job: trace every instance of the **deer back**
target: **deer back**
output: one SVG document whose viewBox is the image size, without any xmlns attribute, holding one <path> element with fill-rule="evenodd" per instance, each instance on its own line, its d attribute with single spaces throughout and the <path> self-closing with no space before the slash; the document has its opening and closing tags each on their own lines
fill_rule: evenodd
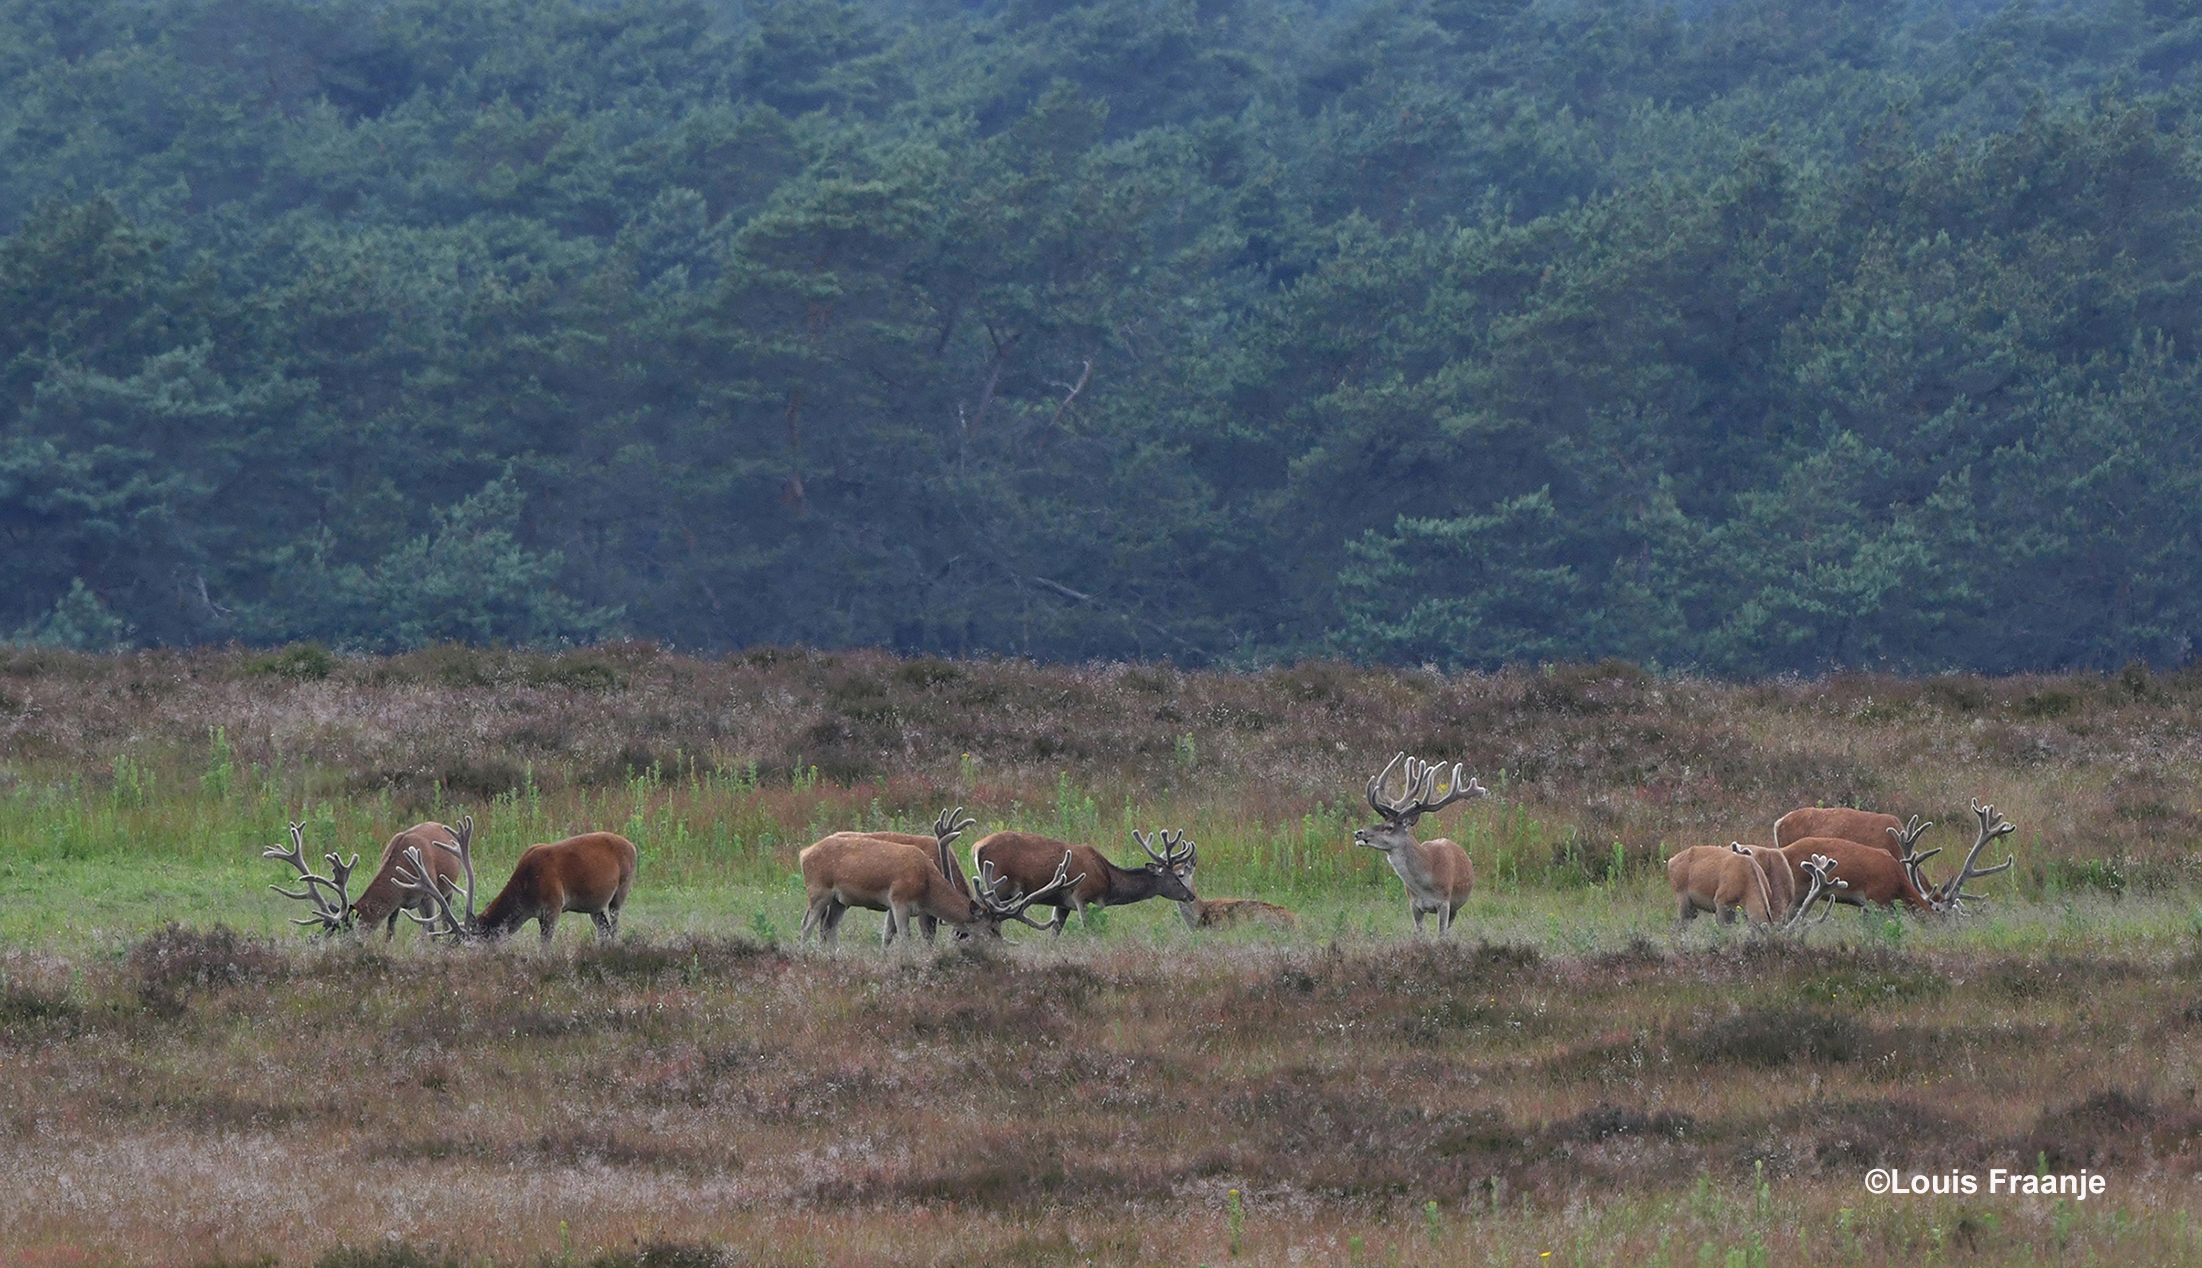
<svg viewBox="0 0 2202 1268">
<path fill-rule="evenodd" d="M 360 922 L 370 926 L 389 918 L 400 908 L 415 904 L 419 901 L 404 892 L 397 880 L 398 867 L 408 847 L 417 848 L 435 883 L 448 881 L 451 888 L 464 885 L 464 877 L 459 859 L 449 851 L 438 847 L 437 843 L 457 840 L 456 830 L 439 822 L 428 821 L 414 825 L 393 836 L 383 849 L 375 877 L 351 906 Z"/>
<path fill-rule="evenodd" d="M 1065 906 L 1098 903 L 1110 890 L 1112 873 L 1121 872 L 1093 847 L 1063 842 L 1032 833 L 1008 831 L 993 833 L 973 845 L 974 873 L 991 864 L 996 880 L 994 892 L 1002 897 L 1014 892 L 1033 893 L 1049 883 L 1067 851 L 1071 854 L 1070 873 L 1084 873 L 1083 880 L 1055 896 L 1048 905 Z"/>
<path fill-rule="evenodd" d="M 1702 845 L 1685 848 L 1669 858 L 1667 868 L 1672 890 L 1678 898 L 1687 895 L 1695 906 L 1703 910 L 1717 910 L 1717 898 L 1723 873 L 1727 865 L 1725 859 L 1732 854 L 1726 847 Z"/>
<path fill-rule="evenodd" d="M 1789 860 L 1793 886 L 1801 875 L 1801 864 L 1816 853 L 1835 860 L 1829 880 L 1843 880 L 1848 887 L 1840 901 L 1856 904 L 1889 904 L 1903 902 L 1925 912 L 1937 909 L 1913 884 L 1903 864 L 1888 849 L 1835 837 L 1805 837 L 1781 847 L 1780 853 Z"/>
<path fill-rule="evenodd" d="M 798 854 L 807 892 L 814 899 L 830 890 L 846 905 L 883 911 L 894 905 L 914 907 L 936 918 L 960 925 L 971 922 L 974 914 L 969 897 L 955 887 L 941 872 L 933 857 L 936 838 L 911 834 L 842 832 L 824 837 Z"/>
<path fill-rule="evenodd" d="M 1905 823 L 1893 815 L 1841 807 L 1806 807 L 1793 810 L 1780 818 L 1775 825 L 1775 847 L 1781 849 L 1806 838 L 1833 838 L 1874 847 L 1901 858 L 1891 830 L 1902 831 Z"/>
<path fill-rule="evenodd" d="M 516 864 L 511 878 L 480 917 L 480 924 L 491 931 L 505 931 L 552 911 L 602 912 L 632 882 L 638 851 L 628 839 L 613 833 L 597 832 L 528 847 Z"/>
</svg>

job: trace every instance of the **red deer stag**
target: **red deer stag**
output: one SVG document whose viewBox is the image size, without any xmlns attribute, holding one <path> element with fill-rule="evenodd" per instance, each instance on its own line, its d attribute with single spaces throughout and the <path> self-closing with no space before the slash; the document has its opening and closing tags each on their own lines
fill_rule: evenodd
<svg viewBox="0 0 2202 1268">
<path fill-rule="evenodd" d="M 1903 831 L 1905 822 L 1893 815 L 1844 807 L 1804 807 L 1790 811 L 1779 818 L 1775 825 L 1774 847 L 1779 849 L 1807 837 L 1843 839 L 1870 846 L 1885 846 L 1890 833 Z"/>
<path fill-rule="evenodd" d="M 472 831 L 471 816 L 456 830 L 439 822 L 423 822 L 394 835 L 383 849 L 376 874 L 357 900 L 346 900 L 343 890 L 359 857 L 355 854 L 349 863 L 340 863 L 336 854 L 325 855 L 332 868 L 332 877 L 315 876 L 304 863 L 303 824 L 291 824 L 292 849 L 271 848 L 263 851 L 263 857 L 282 859 L 297 868 L 305 889 L 297 892 L 270 886 L 283 896 L 307 900 L 314 905 L 315 915 L 293 922 L 304 925 L 320 924 L 325 933 L 352 928 L 355 922 L 370 928 L 379 921 L 386 924 L 386 940 L 393 935 L 401 907 L 429 913 L 429 903 L 405 891 L 398 878 L 407 847 L 419 847 L 426 853 L 435 842 L 455 841 Z M 462 874 L 456 861 L 442 850 L 428 852 L 429 864 L 441 889 L 448 894 L 457 887 Z M 334 900 L 326 900 L 326 893 L 332 886 L 336 892 Z"/>
<path fill-rule="evenodd" d="M 958 887 L 921 848 L 862 833 L 835 833 L 805 848 L 798 857 L 808 902 L 799 937 L 817 931 L 822 942 L 835 943 L 840 915 L 853 906 L 887 913 L 882 945 L 891 945 L 898 933 L 907 934 L 921 915 L 951 924 L 963 934 L 999 938 L 1003 924 L 1012 919 L 1036 928 L 1047 927 L 1023 915 L 1027 908 L 1085 879 L 1070 877 L 1071 856 L 1066 850 L 1051 878 L 1034 893 L 997 897 L 991 867 L 984 865 L 966 889 Z"/>
<path fill-rule="evenodd" d="M 1833 901 L 1856 906 L 1889 906 L 1902 903 L 1924 912 L 1938 912 L 1941 906 L 1914 881 L 1909 867 L 1883 847 L 1832 837 L 1805 837 L 1780 848 L 1779 853 L 1788 860 L 1793 880 L 1801 875 L 1802 864 L 1818 855 L 1833 859 L 1832 878 L 1845 882 L 1840 891 L 1832 894 Z"/>
<path fill-rule="evenodd" d="M 976 821 L 964 816 L 962 806 L 945 810 L 937 817 L 931 837 L 899 832 L 869 832 L 838 834 L 864 837 L 903 845 L 923 853 L 956 891 L 961 892 L 967 888 L 965 877 L 952 847 L 954 840 Z M 929 943 L 935 940 L 939 923 L 938 919 L 921 911 L 916 916 L 918 929 Z M 821 918 L 825 928 L 836 930 L 847 908 L 835 900 Z M 887 919 L 890 924 L 894 918 L 890 912 Z"/>
<path fill-rule="evenodd" d="M 629 891 L 637 863 L 637 848 L 623 836 L 599 831 L 529 847 L 521 855 L 508 882 L 478 918 L 474 912 L 475 875 L 471 857 L 471 832 L 456 843 L 435 842 L 437 849 L 456 856 L 464 875 L 464 917 L 453 910 L 448 893 L 426 878 L 429 866 L 418 848 L 406 849 L 399 879 L 402 890 L 425 899 L 433 913 L 425 918 L 407 910 L 405 915 L 428 928 L 431 937 L 461 940 L 502 938 L 532 919 L 538 922 L 542 943 L 550 943 L 560 916 L 569 911 L 589 914 L 600 940 L 616 936 L 619 916 Z"/>
<path fill-rule="evenodd" d="M 1377 826 L 1355 830 L 1355 844 L 1383 851 L 1407 890 L 1416 931 L 1421 931 L 1426 915 L 1437 914 L 1440 937 L 1449 930 L 1456 912 L 1468 900 L 1474 881 L 1472 862 L 1463 848 L 1445 837 L 1418 843 L 1412 828 L 1419 817 L 1456 801 L 1485 796 L 1488 792 L 1471 778 L 1464 783 L 1460 764 L 1454 765 L 1443 796 L 1437 794 L 1437 781 L 1442 768 L 1399 753 L 1366 786 L 1366 799 L 1383 820 Z M 1392 769 L 1405 758 L 1405 784 L 1398 799 L 1387 798 L 1381 790 Z"/>
<path fill-rule="evenodd" d="M 1288 930 L 1298 928 L 1299 920 L 1296 914 L 1280 905 L 1256 899 L 1220 898 L 1179 901 L 1177 907 L 1188 929 L 1199 930 L 1241 926 L 1267 925 L 1275 928 Z"/>
<path fill-rule="evenodd" d="M 1183 840 L 1183 831 L 1162 832 L 1163 853 L 1156 853 L 1151 837 L 1132 830 L 1132 835 L 1151 862 L 1129 869 L 1116 866 L 1092 847 L 1063 842 L 1034 834 L 1010 831 L 993 833 L 973 845 L 974 867 L 993 869 L 996 894 L 1033 889 L 1048 877 L 1055 859 L 1067 853 L 1083 876 L 1082 883 L 1051 895 L 1045 904 L 1056 909 L 1051 930 L 1059 936 L 1074 908 L 1085 928 L 1088 908 L 1124 905 L 1160 896 L 1181 903 L 1197 899 L 1186 880 L 1197 862 L 1197 845 Z"/>
</svg>

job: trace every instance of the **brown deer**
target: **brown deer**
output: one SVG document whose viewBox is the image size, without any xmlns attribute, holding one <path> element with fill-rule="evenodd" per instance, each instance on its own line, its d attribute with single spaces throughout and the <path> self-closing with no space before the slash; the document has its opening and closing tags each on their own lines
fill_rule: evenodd
<svg viewBox="0 0 2202 1268">
<path fill-rule="evenodd" d="M 911 847 L 924 852 L 953 888 L 960 892 L 967 888 L 966 879 L 952 847 L 956 838 L 976 821 L 964 816 L 961 806 L 945 811 L 937 816 L 931 837 L 899 832 L 873 832 L 851 833 Z M 917 928 L 929 943 L 936 939 L 939 919 L 920 911 L 917 915 Z M 836 902 L 822 917 L 827 927 L 837 929 L 846 908 Z M 886 918 L 890 924 L 894 919 L 891 913 Z"/>
<path fill-rule="evenodd" d="M 1085 928 L 1088 908 L 1124 905 L 1160 896 L 1180 903 L 1197 900 L 1187 880 L 1197 861 L 1197 845 L 1183 840 L 1183 831 L 1163 831 L 1161 854 L 1151 844 L 1153 837 L 1133 830 L 1131 834 L 1151 861 L 1136 868 L 1117 867 L 1093 847 L 1068 843 L 1030 833 L 1007 831 L 991 834 L 973 845 L 974 867 L 994 870 L 996 893 L 1005 895 L 1012 890 L 1035 888 L 1048 877 L 1056 859 L 1067 852 L 1083 878 L 1080 884 L 1052 894 L 1045 904 L 1056 909 L 1051 930 L 1059 936 L 1074 908 Z"/>
<path fill-rule="evenodd" d="M 538 922 L 542 943 L 550 943 L 560 916 L 569 911 L 589 914 L 600 941 L 616 936 L 618 921 L 638 863 L 636 847 L 624 837 L 606 832 L 587 833 L 556 842 L 531 845 L 522 854 L 505 886 L 477 918 L 474 909 L 475 880 L 470 832 L 457 842 L 435 842 L 436 849 L 456 856 L 465 878 L 463 918 L 451 908 L 450 894 L 428 879 L 430 866 L 417 846 L 406 849 L 398 883 L 407 892 L 425 899 L 433 913 L 424 918 L 407 909 L 405 915 L 428 928 L 431 937 L 461 940 L 502 938 L 532 919 Z"/>
<path fill-rule="evenodd" d="M 835 833 L 805 848 L 798 857 L 808 902 L 799 937 L 816 930 L 823 943 L 837 942 L 839 917 L 851 906 L 888 913 L 881 942 L 890 946 L 898 934 L 907 934 L 921 915 L 953 925 L 963 934 L 999 938 L 1003 924 L 1012 919 L 1036 928 L 1047 927 L 1023 915 L 1026 909 L 1085 879 L 1070 877 L 1071 855 L 1066 850 L 1049 880 L 1033 893 L 998 897 L 991 867 L 982 865 L 979 876 L 960 889 L 922 848 L 864 833 Z"/>
<path fill-rule="evenodd" d="M 1881 846 L 1830 837 L 1805 837 L 1780 848 L 1779 853 L 1788 860 L 1793 880 L 1802 875 L 1801 864 L 1817 855 L 1833 859 L 1832 879 L 1844 881 L 1844 887 L 1832 895 L 1834 901 L 1863 908 L 1870 905 L 1891 906 L 1901 902 L 1923 912 L 1938 912 L 1942 906 L 1916 883 L 1909 867 Z"/>
<path fill-rule="evenodd" d="M 1788 860 L 1769 848 L 1731 843 L 1729 847 L 1697 846 L 1683 850 L 1668 860 L 1669 881 L 1677 900 L 1677 924 L 1689 922 L 1700 912 L 1713 912 L 1722 924 L 1732 923 L 1739 909 L 1753 923 L 1770 926 L 1786 921 L 1795 905 L 1795 875 Z"/>
<path fill-rule="evenodd" d="M 1906 823 L 1893 815 L 1844 807 L 1804 807 L 1790 811 L 1779 818 L 1775 825 L 1774 846 L 1779 849 L 1807 837 L 1843 839 L 1870 846 L 1885 846 L 1891 833 L 1902 832 Z"/>
<path fill-rule="evenodd" d="M 369 928 L 379 921 L 385 923 L 387 940 L 393 936 L 401 908 L 431 914 L 430 903 L 406 890 L 398 878 L 409 848 L 420 848 L 440 890 L 449 895 L 461 881 L 461 869 L 453 855 L 432 846 L 471 837 L 472 819 L 468 816 L 457 830 L 438 822 L 423 822 L 394 835 L 382 850 L 377 872 L 357 900 L 346 900 L 342 892 L 359 856 L 340 866 L 336 854 L 325 855 L 332 867 L 332 877 L 317 877 L 305 866 L 301 824 L 290 824 L 293 845 L 290 851 L 270 847 L 262 856 L 291 862 L 306 883 L 302 893 L 270 886 L 282 895 L 313 901 L 316 911 L 313 917 L 293 920 L 301 925 L 321 924 L 325 933 L 352 928 L 355 921 Z M 335 903 L 325 906 L 320 896 L 332 885 L 337 892 Z"/>
<path fill-rule="evenodd" d="M 1464 781 L 1460 764 L 1454 765 L 1443 796 L 1437 794 L 1437 781 L 1442 768 L 1399 753 L 1366 786 L 1366 799 L 1383 820 L 1378 826 L 1355 830 L 1354 844 L 1383 851 L 1406 888 L 1416 930 L 1421 932 L 1426 915 L 1437 914 L 1440 937 L 1448 931 L 1457 910 L 1466 903 L 1474 883 L 1472 862 L 1463 848 L 1445 837 L 1418 843 L 1412 830 L 1418 817 L 1456 801 L 1485 796 L 1488 792 L 1472 779 Z M 1381 787 L 1403 758 L 1406 763 L 1402 794 L 1395 800 L 1384 795 Z"/>
<path fill-rule="evenodd" d="M 1288 909 L 1276 904 L 1256 899 L 1220 898 L 1181 900 L 1177 904 L 1180 915 L 1189 929 L 1199 930 L 1241 926 L 1265 925 L 1286 930 L 1298 928 L 1298 916 Z"/>
</svg>

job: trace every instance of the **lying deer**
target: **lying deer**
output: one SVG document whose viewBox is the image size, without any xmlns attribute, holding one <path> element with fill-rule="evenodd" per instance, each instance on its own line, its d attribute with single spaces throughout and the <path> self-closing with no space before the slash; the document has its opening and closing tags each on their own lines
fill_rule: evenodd
<svg viewBox="0 0 2202 1268">
<path fill-rule="evenodd" d="M 1180 900 L 1177 904 L 1180 915 L 1189 929 L 1200 930 L 1239 926 L 1265 925 L 1287 930 L 1297 928 L 1299 920 L 1295 913 L 1279 905 L 1261 900 L 1236 898 Z"/>
<path fill-rule="evenodd" d="M 332 872 L 327 878 L 314 874 L 306 862 L 302 823 L 290 823 L 291 850 L 269 847 L 262 855 L 291 863 L 304 883 L 301 891 L 291 891 L 272 884 L 270 888 L 287 897 L 308 901 L 314 908 L 313 916 L 292 919 L 298 925 L 320 925 L 325 934 L 351 929 L 356 921 L 370 928 L 379 921 L 385 923 L 386 941 L 393 936 L 401 911 L 412 910 L 428 915 L 432 909 L 427 900 L 406 891 L 398 876 L 409 848 L 422 851 L 439 889 L 448 894 L 460 883 L 461 869 L 454 856 L 433 846 L 471 837 L 473 822 L 469 815 L 457 831 L 439 822 L 423 822 L 394 835 L 382 850 L 376 874 L 356 901 L 347 897 L 348 880 L 360 857 L 355 853 L 349 862 L 341 862 L 336 852 L 324 855 Z"/>
<path fill-rule="evenodd" d="M 1003 924 L 1013 919 L 1036 929 L 1048 927 L 1024 915 L 1025 910 L 1086 879 L 1069 875 L 1072 857 L 1066 850 L 1049 881 L 1033 892 L 1000 897 L 990 864 L 981 866 L 979 876 L 960 889 L 923 849 L 865 833 L 835 833 L 805 848 L 798 856 L 808 902 L 799 937 L 817 931 L 823 943 L 835 943 L 840 915 L 853 906 L 888 913 L 882 943 L 890 946 L 898 933 L 907 934 L 922 915 L 955 926 L 962 935 L 999 938 Z"/>
<path fill-rule="evenodd" d="M 1162 832 L 1163 853 L 1153 849 L 1152 836 L 1133 830 L 1131 834 L 1151 862 L 1134 868 L 1117 867 L 1093 847 L 1068 843 L 1030 833 L 1006 831 L 988 835 L 973 846 L 974 867 L 993 869 L 998 893 L 1034 888 L 1044 882 L 1057 858 L 1067 853 L 1082 876 L 1082 883 L 1051 895 L 1045 904 L 1056 909 L 1051 929 L 1059 937 L 1074 908 L 1085 928 L 1088 908 L 1119 906 L 1160 896 L 1180 903 L 1197 900 L 1188 879 L 1197 862 L 1197 845 L 1183 840 L 1183 831 Z"/>
<path fill-rule="evenodd" d="M 1488 792 L 1472 779 L 1463 782 L 1461 765 L 1454 765 L 1443 796 L 1437 794 L 1436 783 L 1442 768 L 1399 753 L 1366 786 L 1367 801 L 1383 820 L 1377 826 L 1355 830 L 1354 844 L 1383 851 L 1406 888 L 1416 931 L 1422 930 L 1426 915 L 1437 914 L 1439 935 L 1448 932 L 1455 914 L 1468 898 L 1474 883 L 1472 862 L 1463 847 L 1445 837 L 1418 843 L 1412 828 L 1420 816 L 1460 800 L 1485 796 Z M 1381 786 L 1404 757 L 1405 781 L 1401 795 L 1396 800 L 1383 795 Z"/>
<path fill-rule="evenodd" d="M 637 866 L 637 848 L 621 835 L 599 832 L 531 846 L 522 853 L 508 882 L 478 918 L 473 907 L 476 884 L 469 831 L 457 843 L 434 842 L 438 850 L 456 856 L 464 876 L 464 916 L 453 910 L 449 893 L 430 879 L 432 866 L 418 847 L 405 849 L 399 875 L 400 888 L 426 901 L 432 912 L 427 918 L 405 909 L 405 915 L 427 928 L 431 937 L 465 941 L 477 938 L 499 939 L 535 919 L 543 943 L 549 943 L 561 914 L 571 911 L 589 914 L 599 940 L 613 938 Z"/>
</svg>

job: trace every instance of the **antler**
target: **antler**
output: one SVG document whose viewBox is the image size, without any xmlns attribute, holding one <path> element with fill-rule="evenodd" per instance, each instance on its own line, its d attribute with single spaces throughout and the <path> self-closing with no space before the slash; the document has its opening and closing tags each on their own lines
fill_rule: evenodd
<svg viewBox="0 0 2202 1268">
<path fill-rule="evenodd" d="M 288 825 L 293 848 L 267 847 L 262 856 L 291 863 L 305 883 L 299 891 L 291 891 L 271 883 L 269 888 L 280 895 L 309 902 L 315 908 L 312 917 L 292 918 L 292 923 L 303 926 L 320 925 L 326 934 L 350 928 L 354 920 L 347 892 L 348 879 L 359 858 L 356 852 L 348 862 L 332 851 L 324 856 L 331 869 L 331 877 L 315 875 L 306 862 L 302 823 L 293 822 Z M 335 892 L 333 903 L 323 896 L 323 887 Z"/>
<path fill-rule="evenodd" d="M 1168 870 L 1183 873 L 1192 871 L 1197 862 L 1197 844 L 1184 840 L 1184 830 L 1161 830 L 1164 853 L 1159 854 L 1151 847 L 1152 835 L 1143 835 L 1134 828 L 1130 833 L 1142 849 L 1152 860 Z"/>
<path fill-rule="evenodd" d="M 1889 828 L 1885 830 L 1897 841 L 1900 860 L 1905 867 L 1915 889 L 1922 895 L 1927 895 L 1929 888 L 1919 864 L 1941 852 L 1941 847 L 1921 853 L 1915 851 L 1916 842 L 1926 829 L 1933 827 L 1932 821 L 1922 823 L 1920 816 L 1914 814 L 1903 828 Z"/>
<path fill-rule="evenodd" d="M 933 831 L 936 838 L 936 862 L 944 877 L 959 890 L 967 888 L 966 877 L 952 848 L 954 842 L 965 830 L 976 823 L 975 818 L 965 816 L 963 807 L 959 806 L 951 810 L 944 810 L 936 819 Z"/>
<path fill-rule="evenodd" d="M 1979 823 L 1979 833 L 1968 853 L 1959 873 L 1935 892 L 1935 904 L 1945 910 L 1962 910 L 1965 899 L 1961 892 L 1965 881 L 2002 872 L 2015 866 L 2015 855 L 2008 858 L 2003 864 L 1985 869 L 1976 869 L 1973 864 L 1981 851 L 1993 840 L 2016 831 L 2016 826 L 2003 818 L 1992 805 L 1984 806 L 1975 801 L 1971 808 Z M 1975 897 L 1974 902 L 1987 902 L 1984 898 Z"/>
<path fill-rule="evenodd" d="M 1832 915 L 1835 904 L 1834 891 L 1849 888 L 1847 881 L 1829 878 L 1836 861 L 1829 856 L 1816 854 L 1799 864 L 1799 868 L 1810 878 L 1809 890 L 1782 927 L 1786 928 L 1804 920 L 1813 903 L 1825 897 L 1827 901 L 1826 909 L 1815 923 L 1823 923 Z"/>
<path fill-rule="evenodd" d="M 1076 878 L 1069 878 L 1067 871 L 1072 862 L 1072 853 L 1066 850 L 1050 882 L 1030 894 L 1013 893 L 1005 899 L 995 897 L 996 877 L 992 863 L 980 863 L 980 875 L 968 882 L 974 901 L 998 922 L 1016 920 L 1038 930 L 1051 927 L 1032 920 L 1023 914 L 1026 909 L 1060 890 L 1082 883 L 1086 876 L 1082 871 Z"/>
<path fill-rule="evenodd" d="M 422 897 L 432 909 L 427 918 L 414 913 L 409 906 L 401 909 L 409 919 L 428 928 L 431 938 L 464 938 L 472 935 L 477 926 L 474 898 L 475 874 L 471 861 L 471 841 L 474 825 L 472 815 L 462 818 L 454 842 L 436 841 L 435 846 L 458 857 L 466 879 L 464 891 L 465 915 L 462 920 L 452 909 L 449 895 L 437 883 L 439 878 L 431 871 L 417 846 L 409 846 L 392 874 L 400 890 Z"/>
<path fill-rule="evenodd" d="M 1423 762 L 1402 752 L 1396 754 L 1381 772 L 1367 783 L 1366 793 L 1369 804 L 1385 819 L 1395 822 L 1410 822 L 1421 815 L 1438 809 L 1455 801 L 1487 795 L 1487 790 L 1470 777 L 1463 784 L 1463 769 L 1460 763 L 1454 763 L 1444 796 L 1436 797 L 1437 780 L 1443 769 L 1442 765 Z M 1395 800 L 1384 797 L 1381 788 L 1392 770 L 1403 758 L 1405 762 L 1405 780 L 1400 797 Z"/>
</svg>

